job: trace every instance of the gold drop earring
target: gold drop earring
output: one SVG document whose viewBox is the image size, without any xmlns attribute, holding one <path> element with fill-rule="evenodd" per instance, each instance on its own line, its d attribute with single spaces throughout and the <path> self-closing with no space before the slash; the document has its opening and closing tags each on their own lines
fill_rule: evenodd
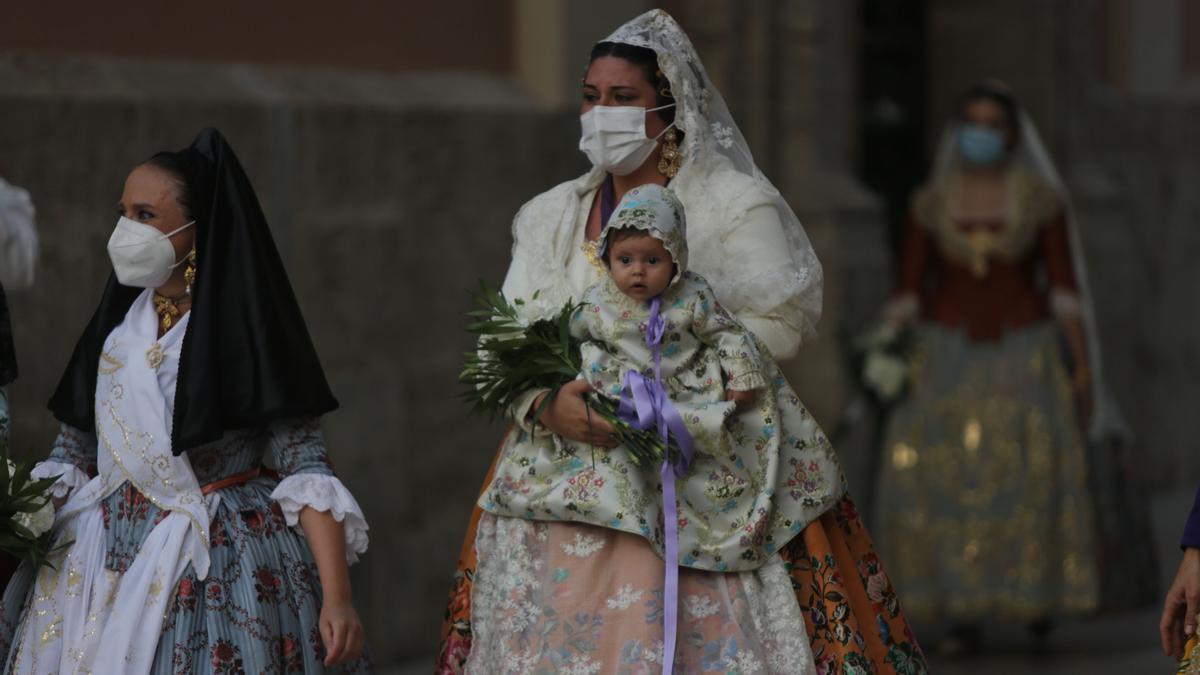
<svg viewBox="0 0 1200 675">
<path fill-rule="evenodd" d="M 658 171 L 669 179 L 674 178 L 679 171 L 682 161 L 682 153 L 678 143 L 677 135 L 674 127 L 670 127 L 665 133 L 658 165 Z"/>
<path fill-rule="evenodd" d="M 192 296 L 192 288 L 196 277 L 197 263 L 197 250 L 194 242 L 192 248 L 188 256 L 187 266 L 184 273 L 184 278 L 186 286 L 186 295 Z"/>
</svg>

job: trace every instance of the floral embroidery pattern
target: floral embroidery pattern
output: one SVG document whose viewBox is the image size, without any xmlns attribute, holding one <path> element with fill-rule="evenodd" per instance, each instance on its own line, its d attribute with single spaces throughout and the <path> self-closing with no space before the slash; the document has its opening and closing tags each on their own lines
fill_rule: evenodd
<svg viewBox="0 0 1200 675">
<path fill-rule="evenodd" d="M 632 584 L 626 584 L 618 589 L 617 594 L 609 598 L 606 602 L 607 608 L 617 610 L 625 610 L 641 600 L 644 593 L 640 590 L 634 590 Z"/>
<path fill-rule="evenodd" d="M 558 525 L 484 515 L 479 522 L 479 565 L 471 612 L 472 646 L 467 657 L 473 672 L 520 673 L 650 673 L 662 669 L 661 586 L 645 593 L 633 579 L 645 579 L 661 585 L 660 562 L 639 538 L 609 530 L 596 530 L 583 538 L 603 539 L 606 548 L 634 545 L 641 555 L 628 569 L 623 564 L 601 576 L 587 572 L 604 563 L 569 558 L 564 564 L 578 572 L 558 581 L 549 562 L 564 540 L 574 540 L 582 533 Z M 791 675 L 811 672 L 811 655 L 803 628 L 803 619 L 781 559 L 757 572 L 741 573 L 734 583 L 725 584 L 722 575 L 688 570 L 680 581 L 692 612 L 681 614 L 681 633 L 688 636 L 677 651 L 678 672 L 766 672 Z M 446 651 L 437 672 L 462 672 L 447 661 Z M 575 598 L 596 598 L 595 605 L 579 605 Z M 592 590 L 579 585 L 602 578 Z"/>
<path fill-rule="evenodd" d="M 681 280 L 664 295 L 663 383 L 695 442 L 697 452 L 690 469 L 678 482 L 680 552 L 682 565 L 716 571 L 754 570 L 837 500 L 843 491 L 840 466 L 829 442 L 758 340 L 721 306 L 702 277 L 685 271 Z M 589 447 L 547 435 L 513 434 L 507 439 L 496 473 L 480 501 L 484 509 L 496 515 L 582 522 L 629 532 L 646 538 L 661 553 L 663 542 L 660 472 L 637 467 L 621 449 L 596 454 Z M 583 295 L 588 307 L 573 318 L 571 330 L 582 342 L 583 375 L 601 395 L 618 398 L 626 373 L 652 371 L 652 357 L 644 339 L 649 312 L 645 304 L 626 297 L 606 278 Z M 726 389 L 736 386 L 759 393 L 754 402 L 740 409 L 726 399 Z"/>
<path fill-rule="evenodd" d="M 211 647 L 211 659 L 210 663 L 213 673 L 223 675 L 244 675 L 245 671 L 239 648 L 226 640 L 219 640 Z"/>
<path fill-rule="evenodd" d="M 690 618 L 695 619 L 702 619 L 713 615 L 718 611 L 719 607 L 706 595 L 692 595 L 685 598 L 684 602 L 686 610 Z"/>
<path fill-rule="evenodd" d="M 714 121 L 711 126 L 713 136 L 718 145 L 725 149 L 731 149 L 734 143 L 733 136 L 733 128 L 723 125 L 720 122 Z"/>
<path fill-rule="evenodd" d="M 780 551 L 786 581 L 795 593 L 777 592 L 767 595 L 776 616 L 786 616 L 790 606 L 800 608 L 805 630 L 793 637 L 809 644 L 816 672 L 822 675 L 894 673 L 901 675 L 926 675 L 927 667 L 919 648 L 852 501 L 844 499 Z M 476 530 L 472 527 L 450 597 L 436 671 L 439 675 L 462 674 L 476 636 L 473 627 L 475 618 L 469 600 L 474 583 Z M 787 670 L 787 659 L 754 653 L 719 636 L 719 629 L 700 640 L 712 666 L 723 664 L 726 670 L 747 673 L 796 673 L 800 669 Z M 630 674 L 656 672 L 655 664 L 661 664 L 662 640 L 642 638 L 622 645 L 618 654 L 593 654 L 593 660 L 616 659 L 613 672 Z M 549 546 L 554 525 L 531 524 L 536 533 L 524 539 Z M 536 565 L 534 551 L 521 545 L 515 566 Z M 644 625 L 653 626 L 660 616 L 654 609 L 658 604 L 643 597 L 647 611 Z M 833 550 L 847 551 L 855 563 L 852 568 L 838 567 Z M 581 583 L 578 576 L 572 575 L 546 585 L 553 590 L 557 583 Z M 512 538 L 496 541 L 505 551 L 512 550 Z M 730 575 L 710 574 L 711 583 L 721 583 Z M 517 602 L 512 607 L 528 613 L 535 608 Z M 607 606 L 615 592 L 603 601 L 610 612 L 627 611 Z M 536 653 L 528 652 L 525 664 L 535 663 Z M 486 605 L 480 610 L 489 616 L 495 607 Z M 530 576 L 526 583 L 536 585 L 538 578 Z M 700 592 L 690 591 L 683 597 L 700 596 Z M 686 611 L 680 615 L 694 621 Z M 526 587 L 518 583 L 512 590 Z M 610 614 L 609 623 L 618 619 Z"/>
<path fill-rule="evenodd" d="M 563 551 L 568 555 L 581 558 L 585 558 L 590 556 L 600 550 L 604 547 L 604 543 L 601 539 L 581 534 L 576 534 L 573 544 L 562 544 Z"/>
</svg>

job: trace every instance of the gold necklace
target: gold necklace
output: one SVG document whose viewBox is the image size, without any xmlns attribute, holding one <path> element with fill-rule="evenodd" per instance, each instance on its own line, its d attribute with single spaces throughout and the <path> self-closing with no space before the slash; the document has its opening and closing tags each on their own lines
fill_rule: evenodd
<svg viewBox="0 0 1200 675">
<path fill-rule="evenodd" d="M 589 262 L 599 276 L 604 276 L 609 272 L 608 267 L 599 253 L 600 245 L 599 240 L 589 240 L 580 247 Z"/>
<path fill-rule="evenodd" d="M 161 295 L 156 292 L 153 297 L 155 306 L 155 311 L 160 319 L 161 330 L 165 332 L 169 330 L 181 313 L 178 305 L 185 300 L 190 301 L 190 293 L 185 291 L 184 293 L 173 297 L 168 297 Z"/>
</svg>

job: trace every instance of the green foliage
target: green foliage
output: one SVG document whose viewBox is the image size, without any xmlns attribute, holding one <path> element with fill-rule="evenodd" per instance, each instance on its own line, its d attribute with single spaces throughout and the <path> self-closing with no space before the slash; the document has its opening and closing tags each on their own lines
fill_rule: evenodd
<svg viewBox="0 0 1200 675">
<path fill-rule="evenodd" d="M 48 557 L 61 549 L 51 547 L 52 533 L 47 532 L 39 536 L 16 520 L 16 515 L 37 513 L 50 501 L 49 487 L 57 481 L 58 476 L 35 480 L 30 477 L 34 463 L 26 460 L 9 460 L 8 442 L 0 436 L 0 550 L 17 558 L 29 561 L 36 566 L 49 565 Z"/>
<path fill-rule="evenodd" d="M 519 318 L 518 308 L 525 303 L 520 299 L 509 302 L 502 293 L 481 282 L 476 298 L 477 309 L 467 313 L 473 320 L 466 329 L 479 337 L 477 350 L 466 354 L 460 380 L 469 387 L 463 396 L 472 406 L 473 411 L 493 418 L 509 409 L 524 393 L 533 389 L 551 390 L 534 414 L 538 419 L 563 385 L 575 379 L 581 371 L 580 341 L 570 335 L 570 322 L 584 306 L 578 303 L 568 303 L 553 317 L 536 321 L 527 325 Z M 590 408 L 615 428 L 618 441 L 636 464 L 647 469 L 657 466 L 663 460 L 664 442 L 655 432 L 637 429 L 620 419 L 615 402 L 593 393 L 589 398 Z"/>
</svg>

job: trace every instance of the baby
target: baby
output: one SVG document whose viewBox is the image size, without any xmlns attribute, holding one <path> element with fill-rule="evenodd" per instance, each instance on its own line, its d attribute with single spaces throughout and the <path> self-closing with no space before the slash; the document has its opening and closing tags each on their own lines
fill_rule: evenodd
<svg viewBox="0 0 1200 675">
<path fill-rule="evenodd" d="M 682 204 L 667 188 L 645 184 L 628 192 L 619 203 L 600 236 L 600 254 L 608 273 L 583 293 L 583 307 L 572 321 L 572 333 L 582 340 L 583 374 L 598 395 L 632 403 L 631 381 L 659 381 L 690 438 L 694 454 L 685 473 L 677 481 L 679 565 L 717 571 L 754 570 L 843 495 L 841 470 L 829 443 L 758 340 L 719 304 L 707 281 L 687 269 L 686 225 Z M 556 437 L 552 445 L 523 432 L 505 446 L 494 480 L 481 498 L 481 506 L 492 513 L 535 519 L 579 521 L 639 534 L 663 553 L 662 482 L 659 470 L 636 467 L 621 447 L 599 455 L 593 466 L 591 448 Z"/>
</svg>

